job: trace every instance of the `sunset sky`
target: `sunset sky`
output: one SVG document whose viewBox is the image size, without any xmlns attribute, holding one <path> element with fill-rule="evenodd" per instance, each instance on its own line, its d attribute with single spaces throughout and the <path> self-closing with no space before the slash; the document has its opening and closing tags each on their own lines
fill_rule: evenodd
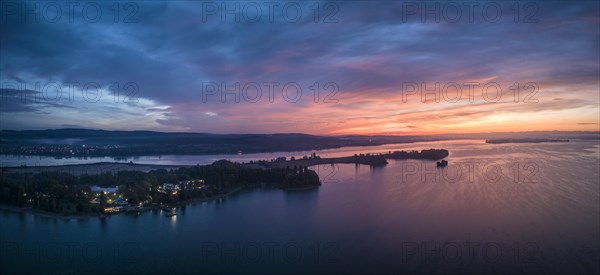
<svg viewBox="0 0 600 275">
<path fill-rule="evenodd" d="M 44 3 L 3 1 L 0 34 L 1 129 L 90 128 L 94 129 L 180 131 L 223 133 L 281 133 L 296 132 L 331 135 L 346 134 L 416 134 L 546 130 L 583 131 L 600 131 L 600 14 L 598 1 L 522 1 L 516 15 L 513 1 L 480 2 L 471 15 L 467 2 L 421 2 L 361 1 L 343 2 L 280 2 L 268 13 L 268 3 L 253 1 L 256 6 L 241 2 L 162 1 L 119 3 L 117 15 L 114 2 L 90 5 L 80 1 L 71 15 L 61 1 L 59 10 Z M 233 10 L 240 4 L 238 16 L 223 11 Z M 132 100 L 124 97 L 138 87 Z M 503 14 L 494 19 L 496 7 Z M 520 91 L 518 100 L 514 96 L 517 85 Z M 95 7 L 102 12 L 96 21 Z M 257 86 L 262 90 L 262 97 L 257 97 Z M 95 93 L 96 84 L 102 91 L 101 95 Z M 315 101 L 316 83 L 320 97 Z M 460 99 L 456 98 L 458 89 L 463 90 Z M 301 15 L 294 13 L 299 3 Z M 81 7 L 90 7 L 85 14 Z"/>
</svg>

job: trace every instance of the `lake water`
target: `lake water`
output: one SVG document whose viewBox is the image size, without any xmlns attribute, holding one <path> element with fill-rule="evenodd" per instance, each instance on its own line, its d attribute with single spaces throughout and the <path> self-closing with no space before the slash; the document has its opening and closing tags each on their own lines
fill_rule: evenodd
<svg viewBox="0 0 600 275">
<path fill-rule="evenodd" d="M 329 150 L 326 156 L 404 149 L 443 148 L 450 150 L 449 167 L 437 169 L 432 161 L 392 161 L 382 169 L 347 164 L 314 166 L 324 184 L 315 190 L 289 192 L 276 189 L 257 189 L 240 191 L 221 202 L 195 203 L 180 209 L 175 217 L 166 217 L 161 211 L 145 212 L 138 215 L 118 215 L 103 219 L 58 219 L 4 211 L 0 212 L 0 268 L 3 274 L 22 273 L 146 273 L 167 274 L 192 273 L 363 273 L 411 273 L 454 274 L 458 273 L 509 274 L 592 274 L 600 272 L 600 147 L 598 142 L 580 141 L 565 143 L 519 144 L 486 144 L 479 141 L 448 141 L 440 142 Z"/>
<path fill-rule="evenodd" d="M 73 157 L 69 158 L 61 157 L 18 155 L 0 155 L 0 167 L 15 167 L 23 165 L 30 166 L 44 166 L 86 164 L 102 162 L 120 162 L 127 163 L 131 161 L 135 163 L 142 164 L 177 165 L 201 165 L 210 164 L 218 160 L 225 159 L 238 162 L 247 162 L 251 160 L 266 160 L 284 156 L 289 158 L 293 156 L 297 158 L 310 155 L 315 152 L 322 157 L 339 157 L 348 156 L 357 153 L 381 153 L 396 150 L 414 150 L 429 149 L 433 146 L 438 146 L 445 145 L 445 143 L 435 142 L 421 142 L 417 143 L 392 144 L 377 146 L 347 147 L 332 149 L 289 152 L 261 153 L 233 155 L 232 154 L 210 155 L 171 155 L 149 156 L 123 157 Z M 451 144 L 470 143 L 484 143 L 484 140 L 456 140 Z"/>
</svg>

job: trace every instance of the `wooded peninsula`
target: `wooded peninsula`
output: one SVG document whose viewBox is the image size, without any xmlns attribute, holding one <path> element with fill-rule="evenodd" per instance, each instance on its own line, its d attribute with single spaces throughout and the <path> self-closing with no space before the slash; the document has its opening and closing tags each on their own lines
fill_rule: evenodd
<svg viewBox="0 0 600 275">
<path fill-rule="evenodd" d="M 321 185 L 318 173 L 307 168 L 314 165 L 348 163 L 360 165 L 380 166 L 388 164 L 387 159 L 414 159 L 437 160 L 447 157 L 449 153 L 443 149 L 430 149 L 419 151 L 398 151 L 381 154 L 363 154 L 345 157 L 331 158 L 322 158 L 314 153 L 298 159 L 281 157 L 276 159 L 244 163 L 236 163 L 225 160 L 220 160 L 208 165 L 163 168 L 146 171 L 135 170 L 136 164 L 129 164 L 130 169 L 115 171 L 101 171 L 97 173 L 71 173 L 61 170 L 61 166 L 44 167 L 35 171 L 27 167 L 3 168 L 0 177 L 0 204 L 64 215 L 101 214 L 128 211 L 136 211 L 181 204 L 193 200 L 207 200 L 224 198 L 227 194 L 245 187 L 266 186 L 288 190 L 314 188 Z"/>
</svg>

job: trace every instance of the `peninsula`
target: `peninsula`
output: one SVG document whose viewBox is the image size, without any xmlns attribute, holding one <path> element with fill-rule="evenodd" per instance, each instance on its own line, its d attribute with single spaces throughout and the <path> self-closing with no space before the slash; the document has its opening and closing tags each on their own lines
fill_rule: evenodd
<svg viewBox="0 0 600 275">
<path fill-rule="evenodd" d="M 297 159 L 293 157 L 289 159 L 282 157 L 268 161 L 264 160 L 255 162 L 252 161 L 245 164 L 256 167 L 278 168 L 293 167 L 306 167 L 325 164 L 342 164 L 344 163 L 359 164 L 374 166 L 383 166 L 388 164 L 387 160 L 390 159 L 399 160 L 412 159 L 439 160 L 448 156 L 449 152 L 444 149 L 426 149 L 428 150 L 416 151 L 397 151 L 379 154 L 355 154 L 352 156 L 326 158 L 322 158 L 314 153 L 309 156 L 305 156 L 301 158 Z"/>
<path fill-rule="evenodd" d="M 382 166 L 387 164 L 388 159 L 402 160 L 409 159 L 440 160 L 448 156 L 449 152 L 444 149 L 429 149 L 420 151 L 398 151 L 376 154 L 357 154 L 345 157 L 322 158 L 315 153 L 298 159 L 282 157 L 274 159 L 236 163 L 225 160 L 219 160 L 209 165 L 181 166 L 168 166 L 127 163 L 104 163 L 57 166 L 31 167 L 2 167 L 0 177 L 0 204 L 21 209 L 65 215 L 101 215 L 126 211 L 138 211 L 157 208 L 165 209 L 194 200 L 204 200 L 221 199 L 231 193 L 246 187 L 267 186 L 289 190 L 313 188 L 321 185 L 318 173 L 307 168 L 316 165 L 350 163 L 359 165 Z"/>
</svg>

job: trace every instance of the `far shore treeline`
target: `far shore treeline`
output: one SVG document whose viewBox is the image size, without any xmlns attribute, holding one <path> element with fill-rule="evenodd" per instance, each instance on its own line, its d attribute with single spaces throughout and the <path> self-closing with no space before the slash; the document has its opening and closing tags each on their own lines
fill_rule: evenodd
<svg viewBox="0 0 600 275">
<path fill-rule="evenodd" d="M 425 135 L 421 136 L 411 135 L 390 136 L 382 135 L 359 135 L 323 136 L 295 133 L 267 134 L 220 134 L 173 132 L 169 133 L 148 131 L 116 131 L 81 129 L 57 129 L 53 130 L 26 130 L 22 131 L 6 130 L 0 130 L 1 141 L 0 146 L 0 155 L 52 156 L 59 158 L 82 157 L 107 157 L 123 158 L 136 156 L 163 155 L 197 155 L 266 153 L 277 152 L 309 151 L 356 146 L 377 146 L 387 144 L 422 142 L 462 139 L 533 139 L 542 137 L 556 139 L 588 139 L 596 140 L 600 139 L 600 132 L 567 132 L 549 131 L 543 132 L 456 134 Z"/>
</svg>

